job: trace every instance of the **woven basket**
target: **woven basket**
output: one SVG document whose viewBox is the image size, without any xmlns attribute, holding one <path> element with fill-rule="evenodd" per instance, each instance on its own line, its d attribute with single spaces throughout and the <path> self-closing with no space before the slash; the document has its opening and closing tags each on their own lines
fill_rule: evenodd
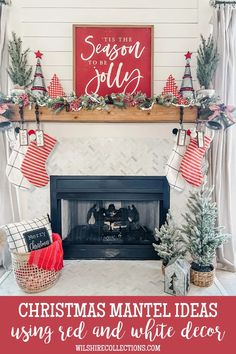
<svg viewBox="0 0 236 354">
<path fill-rule="evenodd" d="M 190 281 L 195 285 L 201 287 L 208 287 L 212 285 L 214 281 L 214 270 L 213 270 L 209 272 L 201 272 L 194 270 L 191 267 L 190 272 Z"/>
<path fill-rule="evenodd" d="M 33 293 L 40 292 L 46 290 L 54 285 L 58 279 L 61 271 L 47 270 L 41 269 L 33 265 L 28 264 L 28 261 L 30 253 L 21 253 L 11 252 L 12 263 L 14 275 L 17 283 L 19 287 L 23 290 L 28 293 Z"/>
</svg>

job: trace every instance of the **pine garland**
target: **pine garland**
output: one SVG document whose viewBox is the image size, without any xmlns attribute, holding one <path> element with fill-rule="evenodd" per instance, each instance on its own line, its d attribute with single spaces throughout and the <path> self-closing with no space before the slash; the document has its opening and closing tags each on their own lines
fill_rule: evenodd
<svg viewBox="0 0 236 354">
<path fill-rule="evenodd" d="M 17 37 L 15 32 L 12 32 L 12 37 L 13 39 L 9 41 L 8 45 L 8 49 L 11 61 L 11 63 L 8 70 L 8 73 L 14 85 L 18 85 L 22 87 L 26 87 L 30 85 L 31 81 L 30 79 L 32 72 L 32 67 L 27 68 L 28 63 L 27 56 L 30 49 L 29 48 L 22 52 L 22 41 L 20 37 Z"/>
<path fill-rule="evenodd" d="M 164 265 L 167 265 L 170 260 L 171 259 L 179 256 L 183 256 L 186 252 L 186 247 L 181 233 L 173 219 L 170 211 L 168 211 L 165 224 L 161 226 L 160 230 L 155 229 L 155 239 L 159 242 L 158 244 L 152 243 L 155 250 L 162 259 Z"/>
<path fill-rule="evenodd" d="M 187 248 L 192 258 L 193 262 L 201 266 L 212 266 L 215 256 L 216 249 L 228 239 L 229 235 L 222 233 L 222 227 L 217 227 L 216 224 L 218 212 L 216 203 L 212 201 L 212 194 L 214 187 L 208 188 L 205 182 L 199 191 L 194 192 L 190 192 L 190 196 L 187 203 L 187 209 L 190 211 L 183 215 L 186 222 L 186 224 L 182 226 L 181 230 L 183 233 Z"/>
<path fill-rule="evenodd" d="M 135 94 L 115 94 L 107 95 L 104 97 L 97 95 L 97 94 L 85 95 L 78 97 L 73 93 L 67 96 L 52 98 L 50 96 L 46 95 L 42 97 L 39 97 L 33 94 L 29 89 L 25 91 L 28 96 L 28 100 L 31 106 L 36 103 L 40 106 L 45 106 L 52 109 L 55 113 L 59 113 L 65 109 L 68 111 L 79 111 L 80 109 L 91 110 L 108 110 L 111 105 L 121 109 L 124 109 L 130 107 L 136 107 L 142 110 L 151 110 L 154 104 L 156 104 L 168 107 L 172 105 L 176 105 L 177 101 L 173 96 L 167 95 L 160 95 L 149 98 L 143 93 L 139 92 Z M 14 104 L 20 104 L 21 95 L 13 92 L 11 94 Z M 194 101 L 192 99 L 188 106 L 192 107 L 200 104 L 200 102 Z"/>
<path fill-rule="evenodd" d="M 209 89 L 212 82 L 213 77 L 215 73 L 219 59 L 219 55 L 215 46 L 215 43 L 213 38 L 211 34 L 206 40 L 201 34 L 201 43 L 197 52 L 197 78 L 201 87 L 204 87 L 205 89 Z"/>
</svg>

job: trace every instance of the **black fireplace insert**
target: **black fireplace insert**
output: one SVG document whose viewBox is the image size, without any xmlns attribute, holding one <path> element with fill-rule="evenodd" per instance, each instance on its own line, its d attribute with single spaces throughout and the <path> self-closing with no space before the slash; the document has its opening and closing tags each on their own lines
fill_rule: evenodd
<svg viewBox="0 0 236 354">
<path fill-rule="evenodd" d="M 158 259 L 153 247 L 155 228 L 159 228 L 165 221 L 170 201 L 168 182 L 165 177 L 109 176 L 51 176 L 50 181 L 51 205 L 51 218 L 53 231 L 58 233 L 62 236 L 65 259 L 138 259 L 142 260 L 149 259 Z"/>
</svg>

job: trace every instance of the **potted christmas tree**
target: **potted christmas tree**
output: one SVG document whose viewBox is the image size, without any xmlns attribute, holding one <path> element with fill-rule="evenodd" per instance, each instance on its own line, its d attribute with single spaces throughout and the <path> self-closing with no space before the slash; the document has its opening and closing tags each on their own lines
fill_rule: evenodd
<svg viewBox="0 0 236 354">
<path fill-rule="evenodd" d="M 195 192 L 190 192 L 190 196 L 187 203 L 187 208 L 189 211 L 183 215 L 186 222 L 186 224 L 182 226 L 181 230 L 185 239 L 187 249 L 192 257 L 191 272 L 191 282 L 198 286 L 204 287 L 212 284 L 214 280 L 214 264 L 216 249 L 226 241 L 229 236 L 230 235 L 222 233 L 222 227 L 217 227 L 216 224 L 218 212 L 216 203 L 212 201 L 212 194 L 214 187 L 208 188 L 205 182 L 202 187 Z"/>
<path fill-rule="evenodd" d="M 219 55 L 216 48 L 214 40 L 211 34 L 206 40 L 201 34 L 201 43 L 197 51 L 197 78 L 199 82 L 201 88 L 198 92 L 198 95 L 212 97 L 216 91 L 212 89 L 212 82 L 217 66 L 219 59 Z"/>
<path fill-rule="evenodd" d="M 164 275 L 164 268 L 168 265 L 170 260 L 179 256 L 183 256 L 186 252 L 186 249 L 181 232 L 177 227 L 172 217 L 170 210 L 169 210 L 166 217 L 166 223 L 161 226 L 160 230 L 155 229 L 155 238 L 158 243 L 153 243 L 154 248 L 157 253 L 162 260 L 162 271 Z"/>
</svg>

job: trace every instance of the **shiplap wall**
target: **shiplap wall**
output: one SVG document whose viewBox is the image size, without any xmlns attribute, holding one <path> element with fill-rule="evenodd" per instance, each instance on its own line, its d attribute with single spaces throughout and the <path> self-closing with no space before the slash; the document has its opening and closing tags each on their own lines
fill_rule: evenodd
<svg viewBox="0 0 236 354">
<path fill-rule="evenodd" d="M 47 85 L 54 73 L 58 75 L 66 92 L 70 93 L 73 87 L 72 78 L 72 24 L 154 24 L 154 93 L 160 93 L 169 74 L 173 74 L 180 85 L 184 70 L 185 60 L 184 53 L 189 50 L 195 53 L 198 45 L 202 19 L 206 15 L 203 10 L 199 13 L 203 3 L 208 6 L 208 0 L 149 0 L 145 2 L 141 0 L 122 0 L 116 1 L 104 0 L 13 0 L 9 30 L 15 30 L 22 37 L 25 48 L 29 47 L 31 51 L 29 60 L 30 64 L 35 65 L 35 58 L 33 52 L 39 49 L 44 53 L 42 64 Z M 195 80 L 195 72 L 196 58 L 193 54 L 192 67 L 193 80 Z"/>
</svg>

